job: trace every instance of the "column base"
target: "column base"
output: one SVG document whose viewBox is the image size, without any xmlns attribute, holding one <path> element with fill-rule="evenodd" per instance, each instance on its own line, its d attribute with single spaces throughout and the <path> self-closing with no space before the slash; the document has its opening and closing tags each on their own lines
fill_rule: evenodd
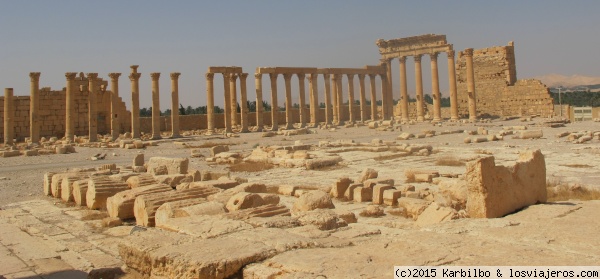
<svg viewBox="0 0 600 279">
<path fill-rule="evenodd" d="M 417 118 L 417 122 L 423 122 L 424 121 L 424 117 L 422 116 L 418 116 Z"/>
<path fill-rule="evenodd" d="M 178 134 L 174 135 L 173 134 L 170 138 L 174 139 L 175 138 L 182 138 L 182 136 Z"/>
</svg>

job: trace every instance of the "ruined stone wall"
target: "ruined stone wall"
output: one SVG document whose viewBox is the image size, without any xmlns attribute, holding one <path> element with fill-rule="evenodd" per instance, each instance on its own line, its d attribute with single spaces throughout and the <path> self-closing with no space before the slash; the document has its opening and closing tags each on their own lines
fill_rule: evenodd
<svg viewBox="0 0 600 279">
<path fill-rule="evenodd" d="M 511 116 L 530 115 L 551 116 L 553 110 L 551 97 L 547 88 L 541 82 L 533 80 L 517 80 L 514 46 L 511 41 L 508 46 L 499 46 L 473 50 L 473 60 L 475 75 L 475 87 L 477 111 L 478 116 Z M 466 59 L 463 52 L 459 52 L 456 64 L 458 101 L 459 114 L 463 117 L 468 117 L 467 77 L 466 72 Z"/>
</svg>

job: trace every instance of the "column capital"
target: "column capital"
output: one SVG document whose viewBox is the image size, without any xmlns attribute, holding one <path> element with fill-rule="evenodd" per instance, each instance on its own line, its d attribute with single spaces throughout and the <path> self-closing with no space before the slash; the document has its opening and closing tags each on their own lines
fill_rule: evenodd
<svg viewBox="0 0 600 279">
<path fill-rule="evenodd" d="M 256 79 L 262 79 L 262 74 L 260 73 L 256 73 L 254 74 L 255 78 Z"/>
<path fill-rule="evenodd" d="M 272 80 L 275 79 L 276 80 L 278 76 L 278 73 L 269 73 L 269 75 Z"/>
<path fill-rule="evenodd" d="M 169 74 L 171 75 L 170 76 L 172 80 L 174 80 L 178 79 L 181 74 L 182 73 L 177 72 L 173 72 Z"/>
<path fill-rule="evenodd" d="M 230 74 L 228 73 L 222 73 L 223 79 L 225 80 L 229 78 Z"/>
<path fill-rule="evenodd" d="M 230 73 L 228 77 L 230 81 L 235 82 L 237 79 L 237 74 L 233 73 Z"/>
<path fill-rule="evenodd" d="M 433 52 L 429 54 L 431 60 L 434 61 L 432 60 L 437 60 L 438 56 L 439 53 L 437 52 Z"/>
<path fill-rule="evenodd" d="M 405 56 L 401 56 L 398 58 L 400 63 L 402 64 L 406 63 L 406 61 L 407 57 Z"/>
<path fill-rule="evenodd" d="M 352 81 L 354 77 L 354 74 L 346 74 L 347 76 L 348 81 Z"/>
<path fill-rule="evenodd" d="M 29 77 L 30 75 L 31 81 L 39 81 L 39 78 L 41 73 L 39 72 L 30 72 Z"/>
<path fill-rule="evenodd" d="M 387 79 L 387 75 L 385 74 L 379 74 L 380 77 L 382 81 L 388 80 Z"/>
<path fill-rule="evenodd" d="M 419 55 L 414 55 L 413 57 L 415 62 L 421 62 L 422 54 L 417 54 Z"/>
<path fill-rule="evenodd" d="M 240 80 L 246 80 L 246 79 L 248 75 L 248 73 L 241 73 L 240 75 L 239 73 Z"/>
<path fill-rule="evenodd" d="M 65 73 L 65 75 L 66 79 L 70 81 L 70 80 L 74 80 L 76 77 L 77 73 L 75 72 L 69 72 Z"/>
<path fill-rule="evenodd" d="M 139 65 L 131 65 L 130 67 L 132 71 L 132 73 L 137 73 L 137 68 L 138 70 Z"/>
<path fill-rule="evenodd" d="M 365 76 L 365 74 L 359 74 L 357 75 L 359 79 L 360 80 L 364 80 Z"/>
<path fill-rule="evenodd" d="M 108 75 L 111 79 L 112 80 L 117 80 L 121 75 L 121 73 L 109 73 Z"/>
<path fill-rule="evenodd" d="M 285 81 L 290 81 L 292 76 L 292 74 L 288 73 L 284 73 L 283 76 Z"/>
<path fill-rule="evenodd" d="M 305 78 L 306 74 L 302 73 L 297 73 L 298 78 L 299 80 L 303 80 Z"/>
<path fill-rule="evenodd" d="M 455 51 L 453 50 L 449 50 L 447 53 L 447 57 L 450 58 L 454 58 L 455 54 Z"/>
<path fill-rule="evenodd" d="M 331 80 L 336 81 L 340 78 L 340 75 L 336 74 L 332 74 L 331 76 Z"/>
<path fill-rule="evenodd" d="M 159 79 L 160 75 L 160 73 L 158 72 L 152 72 L 154 73 L 150 73 L 150 75 L 153 81 L 157 81 Z"/>
<path fill-rule="evenodd" d="M 87 76 L 88 80 L 93 80 L 97 79 L 98 75 L 98 73 L 87 73 Z"/>
<path fill-rule="evenodd" d="M 141 78 L 141 73 L 132 73 L 129 75 L 129 79 L 132 81 L 136 81 L 139 80 L 140 76 Z"/>
<path fill-rule="evenodd" d="M 474 52 L 473 48 L 468 48 L 463 51 L 463 52 L 466 57 L 472 57 L 473 55 L 473 50 Z"/>
<path fill-rule="evenodd" d="M 323 74 L 324 78 L 324 79 L 328 80 L 330 78 L 330 74 L 326 73 Z"/>
<path fill-rule="evenodd" d="M 375 79 L 377 75 L 378 74 L 368 74 L 370 78 L 371 79 Z"/>
<path fill-rule="evenodd" d="M 388 59 L 383 58 L 379 59 L 380 61 L 380 65 L 385 65 L 389 63 L 390 61 L 390 59 Z"/>
<path fill-rule="evenodd" d="M 205 76 L 207 80 L 212 81 L 214 77 L 214 73 L 206 73 Z"/>
</svg>

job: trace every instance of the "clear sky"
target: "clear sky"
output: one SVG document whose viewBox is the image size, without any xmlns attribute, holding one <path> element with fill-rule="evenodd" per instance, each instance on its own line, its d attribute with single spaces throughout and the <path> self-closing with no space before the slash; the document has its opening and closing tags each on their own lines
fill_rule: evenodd
<svg viewBox="0 0 600 279">
<path fill-rule="evenodd" d="M 170 72 L 180 72 L 180 103 L 194 107 L 206 104 L 204 75 L 208 66 L 240 66 L 250 74 L 247 85 L 250 100 L 254 98 L 254 72 L 256 67 L 285 66 L 326 67 L 360 67 L 379 63 L 379 54 L 375 42 L 378 38 L 391 39 L 430 33 L 444 34 L 456 50 L 502 45 L 515 40 L 517 73 L 519 79 L 552 73 L 600 76 L 600 56 L 597 49 L 600 45 L 600 1 L 559 1 L 549 0 L 527 1 L 482 1 L 478 0 L 460 1 L 363 1 L 346 0 L 342 1 L 309 0 L 301 1 L 267 0 L 255 1 L 157 1 L 151 0 L 105 1 L 3 1 L 0 11 L 0 83 L 2 88 L 13 87 L 16 95 L 29 95 L 29 72 L 42 71 L 40 85 L 59 89 L 65 86 L 64 72 L 97 72 L 108 81 L 108 72 L 121 72 L 120 94 L 130 108 L 129 65 L 140 64 L 141 107 L 151 106 L 149 72 L 160 72 L 161 110 L 170 107 Z M 446 55 L 439 56 L 440 84 L 443 96 L 447 96 Z M 423 57 L 424 88 L 427 94 L 430 89 L 429 58 Z M 392 68 L 394 80 L 394 97 L 399 98 L 398 63 L 395 59 Z M 414 94 L 414 72 L 411 58 L 407 65 L 409 76 L 409 91 Z M 222 105 L 222 80 L 215 78 L 217 105 Z M 263 86 L 264 99 L 269 100 L 269 86 Z M 281 77 L 279 95 L 284 96 Z M 262 85 L 269 85 L 264 76 Z M 294 93 L 298 88 L 293 80 Z"/>
</svg>

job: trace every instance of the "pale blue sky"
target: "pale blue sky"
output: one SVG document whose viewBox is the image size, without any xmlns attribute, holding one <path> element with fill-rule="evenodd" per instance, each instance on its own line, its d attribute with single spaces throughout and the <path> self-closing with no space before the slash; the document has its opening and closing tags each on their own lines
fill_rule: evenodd
<svg viewBox="0 0 600 279">
<path fill-rule="evenodd" d="M 254 98 L 254 69 L 258 67 L 281 66 L 334 67 L 360 67 L 379 63 L 379 56 L 375 41 L 379 38 L 390 39 L 430 33 L 445 34 L 456 50 L 502 45 L 515 40 L 518 78 L 525 78 L 552 73 L 600 76 L 600 56 L 597 50 L 600 45 L 600 1 L 349 1 L 232 1 L 2 1 L 0 12 L 0 87 L 13 87 L 16 95 L 29 95 L 29 71 L 42 71 L 40 85 L 59 89 L 65 86 L 64 72 L 97 72 L 106 80 L 108 72 L 121 72 L 120 93 L 130 107 L 129 64 L 139 64 L 141 73 L 141 106 L 150 106 L 150 72 L 161 72 L 161 106 L 163 110 L 170 106 L 170 72 L 180 71 L 180 102 L 185 105 L 199 106 L 206 103 L 204 74 L 209 65 L 240 65 L 250 74 L 247 85 L 250 100 Z M 439 59 L 441 94 L 447 95 L 446 57 L 442 54 Z M 429 58 L 423 58 L 425 93 L 429 92 Z M 395 98 L 399 97 L 398 64 L 396 59 L 393 64 Z M 412 58 L 408 60 L 409 92 L 414 90 Z M 222 97 L 222 82 L 217 78 L 215 84 L 218 106 Z M 268 86 L 264 86 L 263 95 L 269 96 Z M 262 84 L 268 84 L 265 76 Z"/>
</svg>

